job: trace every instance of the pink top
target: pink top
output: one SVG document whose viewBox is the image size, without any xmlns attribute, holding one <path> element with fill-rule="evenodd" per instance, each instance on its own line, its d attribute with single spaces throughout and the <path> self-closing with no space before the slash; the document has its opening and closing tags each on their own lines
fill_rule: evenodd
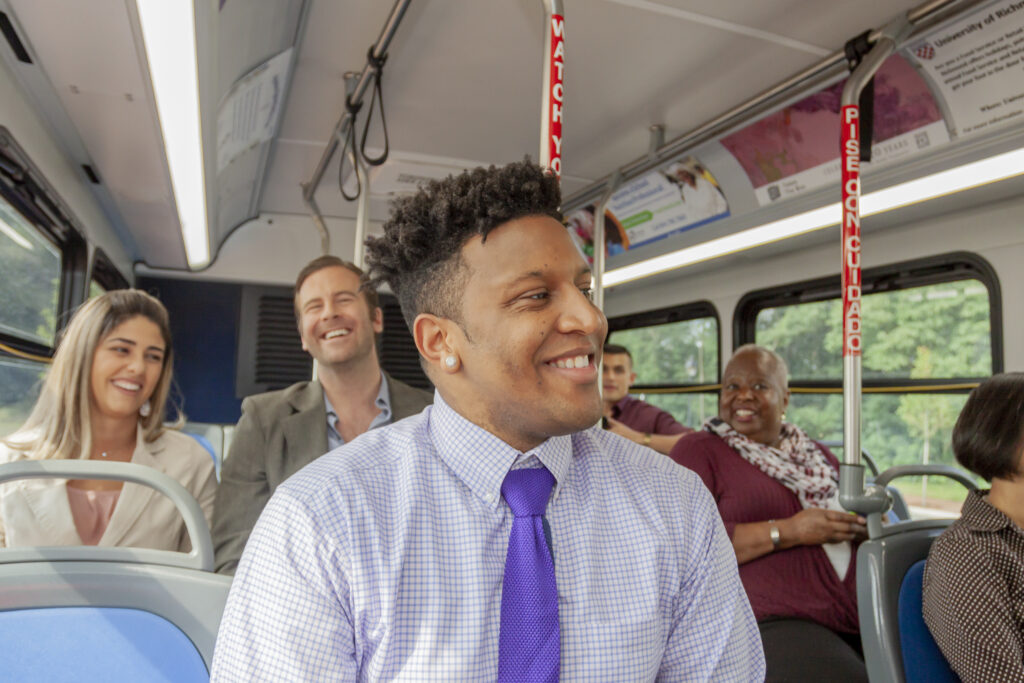
<svg viewBox="0 0 1024 683">
<path fill-rule="evenodd" d="M 90 490 L 67 486 L 68 497 L 72 515 L 76 529 L 84 545 L 98 545 L 108 525 L 120 494 L 120 490 Z"/>
</svg>

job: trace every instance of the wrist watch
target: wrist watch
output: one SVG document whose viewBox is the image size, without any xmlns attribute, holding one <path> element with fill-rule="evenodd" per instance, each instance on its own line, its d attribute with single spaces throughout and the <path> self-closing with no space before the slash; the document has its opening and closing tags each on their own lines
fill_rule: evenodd
<svg viewBox="0 0 1024 683">
<path fill-rule="evenodd" d="M 778 549 L 781 543 L 781 535 L 774 519 L 769 521 L 769 535 L 773 546 L 773 550 Z"/>
</svg>

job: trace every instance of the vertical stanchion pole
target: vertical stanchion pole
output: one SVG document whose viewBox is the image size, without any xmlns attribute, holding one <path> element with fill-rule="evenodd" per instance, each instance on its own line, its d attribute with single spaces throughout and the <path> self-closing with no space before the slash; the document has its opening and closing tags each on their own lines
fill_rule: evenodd
<svg viewBox="0 0 1024 683">
<path fill-rule="evenodd" d="M 365 240 L 368 226 L 370 211 L 370 180 L 367 168 L 360 155 L 353 149 L 353 158 L 354 172 L 359 176 L 361 191 L 357 204 L 357 211 L 354 242 L 353 261 L 360 269 L 365 269 Z"/>
<path fill-rule="evenodd" d="M 544 52 L 541 136 L 539 160 L 540 165 L 549 169 L 559 177 L 561 173 L 561 156 L 564 91 L 565 24 L 562 4 L 562 0 L 544 0 L 545 12 L 545 48 Z"/>
<path fill-rule="evenodd" d="M 859 465 L 861 455 L 860 438 L 862 334 L 861 318 L 862 304 L 860 208 L 860 106 L 855 102 L 841 106 L 842 247 L 842 312 L 844 408 L 844 444 L 845 462 Z"/>
<path fill-rule="evenodd" d="M 840 121 L 840 145 L 842 213 L 842 263 L 841 276 L 843 311 L 843 396 L 844 462 L 840 465 L 839 500 L 844 508 L 867 516 L 869 536 L 875 537 L 881 533 L 881 517 L 879 513 L 887 509 L 889 502 L 885 489 L 874 485 L 865 491 L 864 467 L 861 463 L 861 420 L 863 336 L 861 322 L 862 310 L 860 184 L 860 132 L 861 126 L 859 100 L 862 90 L 884 62 L 895 51 L 896 37 L 906 30 L 909 24 L 904 20 L 886 28 L 846 81 L 841 98 Z"/>
</svg>

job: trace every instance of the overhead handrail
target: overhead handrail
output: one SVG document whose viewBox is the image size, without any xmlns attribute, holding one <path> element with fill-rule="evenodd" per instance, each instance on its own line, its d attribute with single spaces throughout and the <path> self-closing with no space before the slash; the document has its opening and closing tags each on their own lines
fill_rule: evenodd
<svg viewBox="0 0 1024 683">
<path fill-rule="evenodd" d="M 211 537 L 203 512 L 195 498 L 178 482 L 169 476 L 151 467 L 132 463 L 61 459 L 45 460 L 24 460 L 0 464 L 0 484 L 21 479 L 47 479 L 54 478 L 110 480 L 134 483 L 150 487 L 170 499 L 182 515 L 193 549 L 187 553 L 141 548 L 62 546 L 14 547 L 0 550 L 0 564 L 42 561 L 108 561 L 149 564 L 189 568 L 212 572 L 214 565 L 214 555 Z"/>
<path fill-rule="evenodd" d="M 309 181 L 301 184 L 303 199 L 310 211 L 315 226 L 321 237 L 321 244 L 324 255 L 329 252 L 330 238 L 322 215 L 315 201 L 315 194 L 330 162 L 339 145 L 339 141 L 343 141 L 348 133 L 348 128 L 354 125 L 354 116 L 346 105 L 346 109 L 342 114 L 335 126 L 325 149 Z M 379 67 L 379 60 L 383 59 L 411 0 L 396 0 L 391 12 L 377 40 L 370 50 L 367 63 L 360 75 L 346 103 L 350 101 L 361 106 L 363 97 Z"/>
<path fill-rule="evenodd" d="M 606 191 L 598 202 L 594 212 L 593 243 L 593 279 L 594 303 L 599 309 L 604 310 L 604 275 L 606 267 L 606 229 L 605 214 L 608 203 L 621 184 L 621 175 L 616 173 Z"/>
<path fill-rule="evenodd" d="M 684 152 L 727 133 L 781 105 L 801 92 L 841 76 L 846 70 L 847 65 L 845 52 L 840 50 L 695 128 L 667 142 L 654 153 L 641 156 L 594 182 L 565 200 L 562 205 L 567 212 L 595 201 L 605 192 L 616 172 L 621 174 L 624 183 L 648 172 Z M 986 0 L 930 0 L 903 14 L 914 30 L 907 38 L 932 26 L 935 22 L 961 14 Z M 870 40 L 874 42 L 880 31 L 870 33 Z"/>
</svg>

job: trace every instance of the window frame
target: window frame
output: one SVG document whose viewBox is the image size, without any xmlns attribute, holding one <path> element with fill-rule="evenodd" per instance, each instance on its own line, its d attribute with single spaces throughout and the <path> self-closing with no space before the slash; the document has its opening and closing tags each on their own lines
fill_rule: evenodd
<svg viewBox="0 0 1024 683">
<path fill-rule="evenodd" d="M 894 263 L 862 270 L 862 296 L 950 282 L 977 280 L 985 285 L 989 298 L 990 344 L 993 375 L 1004 371 L 1004 347 L 1001 290 L 997 274 L 989 262 L 976 253 L 957 251 L 944 254 Z M 733 317 L 733 352 L 743 344 L 755 342 L 757 316 L 763 309 L 841 299 L 841 279 L 839 274 L 756 290 L 747 293 L 737 302 Z M 930 379 L 898 378 L 862 378 L 862 386 L 865 393 L 967 393 L 979 383 L 980 377 L 965 377 Z M 842 377 L 835 380 L 811 380 L 796 378 L 790 380 L 790 390 L 796 393 L 835 393 L 842 388 Z"/>
<path fill-rule="evenodd" d="M 94 281 L 107 291 L 129 288 L 129 281 L 120 273 L 106 254 L 102 249 L 97 248 L 94 252 L 92 265 L 88 286 Z"/>
<path fill-rule="evenodd" d="M 712 383 L 703 383 L 693 382 L 683 383 L 675 382 L 634 384 L 630 389 L 630 393 L 666 394 L 717 393 L 722 374 L 722 334 L 721 319 L 714 304 L 707 299 L 615 317 L 608 320 L 608 336 L 605 343 L 615 343 L 611 340 L 614 332 L 643 328 L 710 317 L 716 321 L 716 380 Z"/>
<path fill-rule="evenodd" d="M 0 342 L 19 353 L 15 354 L 0 350 L 0 355 L 17 357 L 25 353 L 29 360 L 48 360 L 52 358 L 59 335 L 74 309 L 80 304 L 87 286 L 88 247 L 82 232 L 72 214 L 54 189 L 17 143 L 7 128 L 0 125 L 0 196 L 61 253 L 61 267 L 57 306 L 55 313 L 56 326 L 54 344 L 48 345 L 0 331 Z"/>
</svg>

